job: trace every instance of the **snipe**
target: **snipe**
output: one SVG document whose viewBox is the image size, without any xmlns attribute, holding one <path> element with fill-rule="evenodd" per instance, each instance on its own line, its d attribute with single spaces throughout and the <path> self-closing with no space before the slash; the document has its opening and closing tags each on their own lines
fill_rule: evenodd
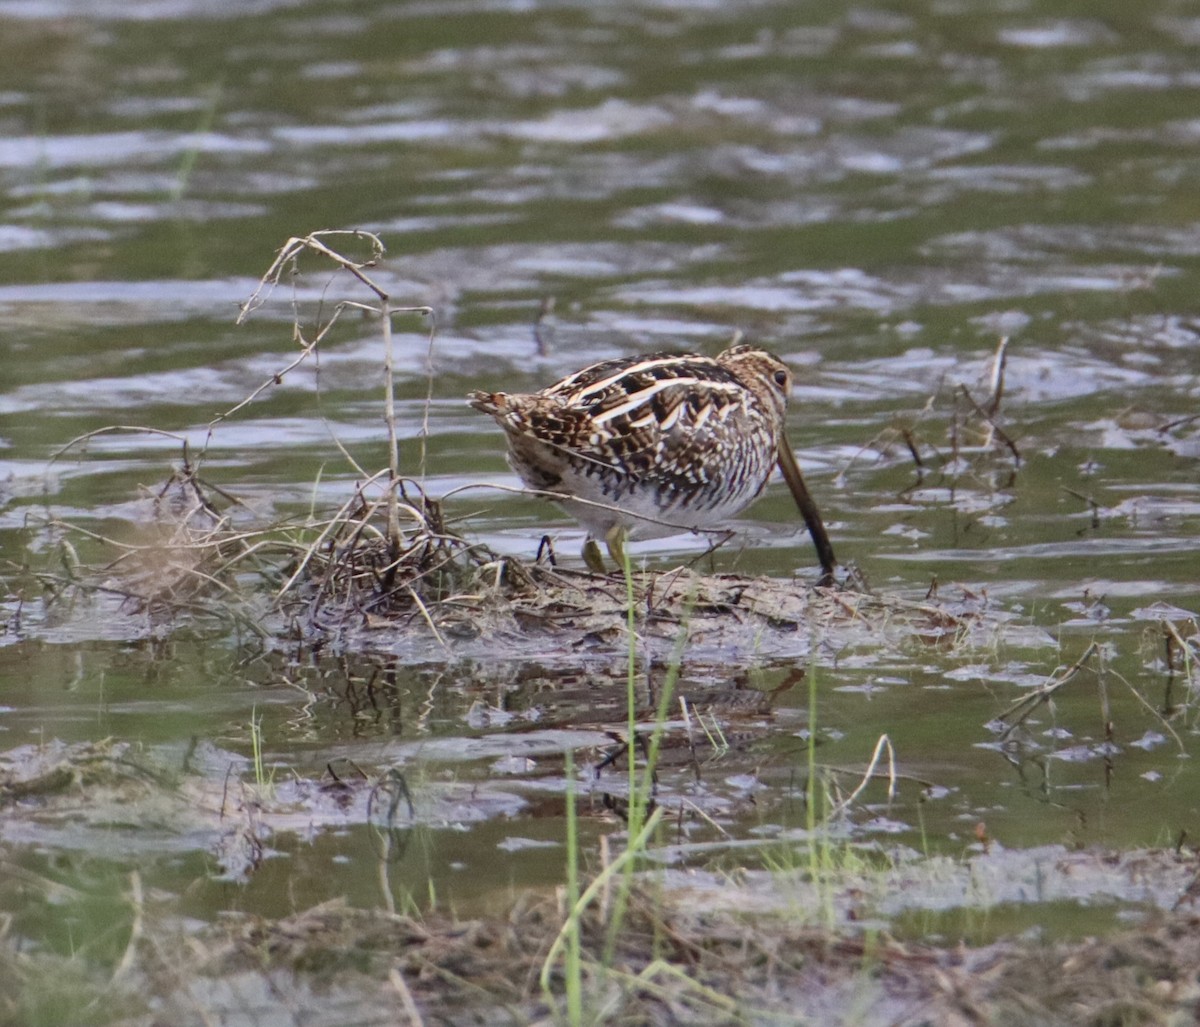
<svg viewBox="0 0 1200 1027">
<path fill-rule="evenodd" d="M 832 584 L 836 560 L 818 510 L 809 493 L 785 433 L 785 415 L 793 377 L 784 363 L 764 349 L 738 344 L 713 357 L 665 353 L 599 362 L 532 394 L 472 392 L 469 405 L 493 417 L 507 434 L 509 463 L 529 487 L 549 493 L 589 531 L 583 555 L 593 569 L 602 568 L 596 539 L 603 538 L 620 564 L 623 538 L 647 538 L 710 528 L 740 512 L 762 493 L 774 467 L 779 466 L 810 532 L 822 569 L 821 584 Z"/>
</svg>

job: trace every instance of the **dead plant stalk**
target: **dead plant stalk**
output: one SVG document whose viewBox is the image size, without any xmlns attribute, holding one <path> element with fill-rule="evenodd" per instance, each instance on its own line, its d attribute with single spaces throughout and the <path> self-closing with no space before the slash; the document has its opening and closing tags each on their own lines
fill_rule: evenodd
<svg viewBox="0 0 1200 1027">
<path fill-rule="evenodd" d="M 1099 651 L 1099 644 L 1093 641 L 1079 658 L 1056 678 L 1027 695 L 1023 696 L 1014 702 L 999 716 L 998 720 L 1005 721 L 1015 714 L 1016 716 L 1003 733 L 1002 738 L 1007 739 L 1017 727 L 1021 724 L 1043 703 L 1049 702 L 1055 693 L 1075 677 L 1089 660 Z"/>
<path fill-rule="evenodd" d="M 428 306 L 392 307 L 389 294 L 364 270 L 375 266 L 386 250 L 382 242 L 374 233 L 360 230 L 321 230 L 302 236 L 294 236 L 287 240 L 247 301 L 242 306 L 236 323 L 242 324 L 252 310 L 261 305 L 287 268 L 293 267 L 304 252 L 312 252 L 348 272 L 375 295 L 376 304 L 347 300 L 338 303 L 311 343 L 305 341 L 298 320 L 294 325 L 296 336 L 304 347 L 299 357 L 224 416 L 228 416 L 272 384 L 277 384 L 283 374 L 295 367 L 315 350 L 345 310 L 356 309 L 380 317 L 385 361 L 385 423 L 387 431 L 390 480 L 387 495 L 387 518 L 389 543 L 393 560 L 399 555 L 401 536 L 399 502 L 400 469 L 398 440 L 396 427 L 394 378 L 395 362 L 392 316 L 403 313 L 418 313 L 430 318 L 429 344 L 431 349 L 437 328 L 433 309 Z M 369 260 L 356 262 L 324 243 L 325 238 L 347 236 L 370 243 L 372 252 Z"/>
</svg>

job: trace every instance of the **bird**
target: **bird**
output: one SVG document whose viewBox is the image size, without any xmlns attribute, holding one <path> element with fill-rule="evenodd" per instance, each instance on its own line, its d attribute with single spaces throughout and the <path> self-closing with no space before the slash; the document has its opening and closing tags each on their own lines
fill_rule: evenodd
<svg viewBox="0 0 1200 1027">
<path fill-rule="evenodd" d="M 806 486 L 785 431 L 785 416 L 794 378 L 785 363 L 768 350 L 739 342 L 713 357 L 690 353 L 663 352 L 605 360 L 588 366 L 533 394 L 474 391 L 467 396 L 469 406 L 492 417 L 507 435 L 508 462 L 526 486 L 555 500 L 588 531 L 582 556 L 593 571 L 604 572 L 598 542 L 602 538 L 619 567 L 624 565 L 623 541 L 710 529 L 739 513 L 762 493 L 778 465 L 808 528 L 822 568 L 819 584 L 832 585 L 837 563 L 819 511 Z"/>
</svg>

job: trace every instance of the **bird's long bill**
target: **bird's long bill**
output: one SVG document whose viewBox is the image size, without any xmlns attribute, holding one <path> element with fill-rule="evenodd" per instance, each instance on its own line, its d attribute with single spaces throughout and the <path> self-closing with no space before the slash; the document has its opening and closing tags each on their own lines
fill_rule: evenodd
<svg viewBox="0 0 1200 1027">
<path fill-rule="evenodd" d="M 778 447 L 778 465 L 804 520 L 817 553 L 823 573 L 819 583 L 823 585 L 832 585 L 834 581 L 834 572 L 837 562 L 820 513 L 808 490 L 787 437 L 781 435 Z"/>
</svg>

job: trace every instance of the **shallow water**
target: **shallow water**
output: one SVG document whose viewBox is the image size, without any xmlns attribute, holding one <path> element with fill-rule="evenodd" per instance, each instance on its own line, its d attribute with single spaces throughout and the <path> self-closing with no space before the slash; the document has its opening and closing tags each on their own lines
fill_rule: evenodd
<svg viewBox="0 0 1200 1027">
<path fill-rule="evenodd" d="M 154 491 L 180 457 L 179 439 L 133 431 L 69 441 L 112 424 L 149 426 L 203 448 L 203 477 L 247 502 L 246 522 L 332 514 L 360 480 L 337 443 L 370 471 L 383 465 L 382 356 L 374 325 L 346 319 L 319 356 L 209 433 L 209 423 L 290 362 L 292 299 L 305 317 L 354 291 L 313 264 L 236 328 L 236 312 L 287 237 L 320 227 L 363 227 L 383 236 L 389 255 L 374 273 L 398 304 L 432 305 L 438 321 L 430 364 L 425 321 L 399 318 L 398 414 L 405 468 L 437 496 L 474 481 L 514 486 L 496 430 L 461 401 L 468 388 L 534 389 L 591 360 L 674 347 L 716 352 L 739 330 L 786 356 L 797 374 L 790 433 L 840 552 L 882 593 L 915 600 L 930 590 L 1001 618 L 1006 629 L 969 645 L 858 646 L 768 661 L 737 653 L 736 672 L 684 659 L 680 688 L 695 706 L 713 706 L 733 744 L 665 771 L 662 796 L 705 809 L 685 830 L 694 843 L 776 837 L 801 822 L 811 680 L 815 680 L 820 764 L 860 772 L 886 732 L 905 778 L 890 806 L 875 785 L 847 818 L 852 835 L 953 854 L 978 845 L 977 824 L 1002 845 L 1152 845 L 1197 832 L 1195 657 L 1200 523 L 1197 150 L 1200 22 L 1183 3 L 1073 5 L 1060 2 L 916 5 L 504 4 L 84 4 L 0 1 L 0 248 L 0 599 L 0 723 L 5 749 L 117 739 L 175 774 L 246 780 L 255 719 L 279 787 L 321 782 L 326 764 L 405 768 L 422 832 L 394 868 L 389 888 L 468 909 L 562 876 L 563 747 L 599 754 L 606 729 L 623 724 L 624 668 L 620 654 L 588 659 L 535 641 L 529 658 L 430 660 L 429 650 L 315 660 L 283 642 L 265 654 L 218 630 L 172 631 L 104 604 L 46 610 L 20 566 L 60 571 L 59 520 L 122 538 L 140 538 Z M 273 913 L 344 893 L 365 904 L 382 901 L 369 830 L 322 819 L 313 796 L 283 796 L 299 813 L 269 825 L 269 857 L 255 868 L 229 854 L 222 828 L 163 813 L 91 825 L 73 811 L 0 823 L 3 861 L 107 893 L 131 867 L 202 919 L 230 906 Z M 502 551 L 531 558 L 546 531 L 569 563 L 581 534 L 540 501 L 482 489 L 451 500 L 459 530 Z M 814 579 L 811 550 L 780 487 L 746 513 L 714 568 Z M 1075 661 L 1094 640 L 1103 652 L 1011 748 L 988 725 L 1015 699 Z M 998 424 L 1014 448 L 984 440 L 969 398 L 984 404 L 998 338 L 1010 338 Z M 766 712 L 720 713 L 731 691 L 775 688 L 803 663 L 809 675 Z M 655 568 L 701 553 L 694 539 L 634 547 Z M 1193 647 L 1170 673 L 1164 662 L 1164 621 Z M 587 837 L 620 830 L 596 797 Z M 212 747 L 203 771 L 183 758 L 193 744 Z M 104 557 L 85 537 L 69 536 L 85 562 Z"/>
</svg>

